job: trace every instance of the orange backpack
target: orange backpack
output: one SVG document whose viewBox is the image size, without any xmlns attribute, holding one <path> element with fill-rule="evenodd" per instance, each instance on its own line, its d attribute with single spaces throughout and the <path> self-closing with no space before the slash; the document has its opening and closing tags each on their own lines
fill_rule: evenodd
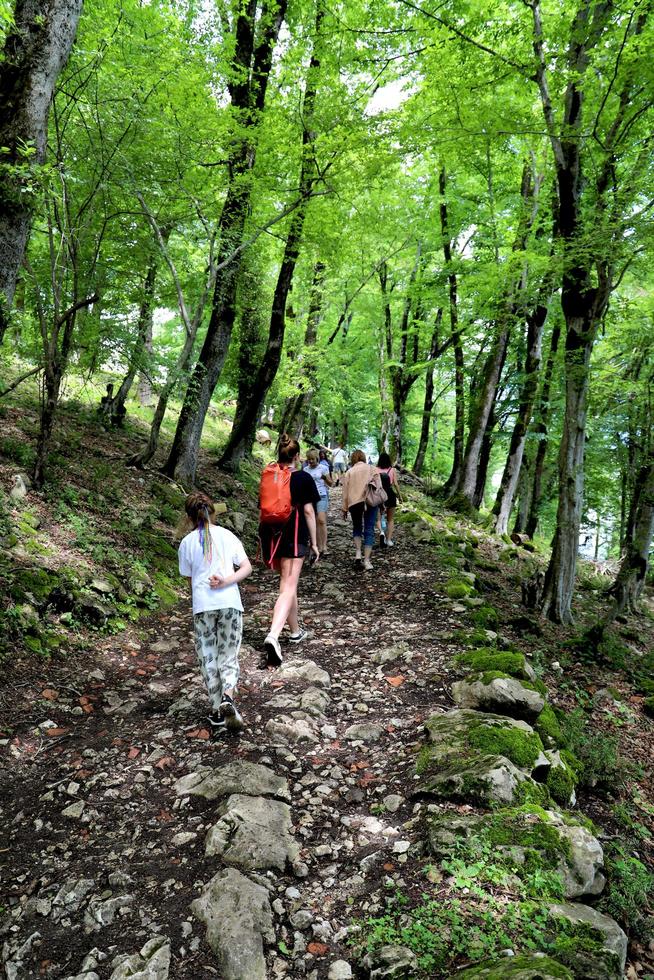
<svg viewBox="0 0 654 980">
<path fill-rule="evenodd" d="M 260 522 L 266 524 L 284 524 L 290 519 L 292 508 L 290 486 L 292 470 L 277 463 L 270 463 L 264 469 L 261 477 L 259 497 L 260 511 Z"/>
</svg>

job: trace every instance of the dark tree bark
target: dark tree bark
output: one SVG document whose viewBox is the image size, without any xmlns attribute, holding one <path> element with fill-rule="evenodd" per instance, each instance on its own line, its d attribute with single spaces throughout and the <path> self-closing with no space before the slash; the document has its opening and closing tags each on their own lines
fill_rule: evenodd
<svg viewBox="0 0 654 980">
<path fill-rule="evenodd" d="M 279 368 L 286 324 L 286 306 L 292 283 L 301 243 L 305 218 L 317 174 L 314 147 L 317 132 L 312 128 L 320 62 L 322 38 L 321 31 L 324 14 L 323 3 L 319 0 L 317 5 L 314 44 L 308 71 L 303 104 L 302 160 L 299 182 L 299 191 L 301 200 L 292 217 L 273 297 L 267 346 L 251 387 L 248 399 L 240 415 L 235 418 L 228 442 L 218 463 L 219 467 L 226 470 L 236 470 L 245 456 L 250 453 L 254 439 L 259 413 Z"/>
<path fill-rule="evenodd" d="M 511 288 L 505 306 L 499 313 L 492 345 L 483 367 L 480 382 L 476 389 L 470 415 L 469 432 L 458 480 L 453 483 L 449 501 L 450 506 L 465 509 L 473 507 L 477 485 L 480 456 L 486 431 L 496 396 L 506 357 L 510 335 L 516 321 L 524 312 L 524 293 L 526 286 L 526 268 Z M 539 181 L 533 177 L 530 165 L 525 164 L 522 175 L 521 194 L 522 211 L 518 230 L 512 247 L 513 253 L 525 251 L 528 236 L 535 220 L 537 196 Z"/>
<path fill-rule="evenodd" d="M 533 428 L 533 432 L 538 438 L 536 449 L 531 470 L 531 484 L 528 496 L 528 507 L 524 527 L 520 528 L 533 540 L 538 525 L 540 506 L 542 498 L 544 468 L 549 444 L 548 431 L 550 408 L 550 396 L 552 380 L 561 334 L 561 326 L 558 319 L 553 326 L 548 357 L 545 368 L 539 402 L 539 408 L 536 422 Z"/>
<path fill-rule="evenodd" d="M 322 262 L 317 262 L 314 267 L 307 320 L 302 350 L 302 362 L 299 366 L 298 384 L 300 389 L 297 395 L 288 399 L 280 426 L 280 432 L 286 432 L 300 439 L 317 389 L 317 375 L 315 353 L 318 329 L 322 313 L 325 267 Z"/>
<path fill-rule="evenodd" d="M 403 463 L 403 425 L 406 402 L 410 392 L 418 377 L 415 367 L 419 360 L 419 331 L 420 309 L 413 294 L 421 260 L 421 246 L 418 242 L 416 259 L 408 282 L 400 325 L 399 349 L 395 349 L 392 327 L 392 319 L 388 285 L 388 270 L 386 262 L 380 267 L 379 274 L 384 309 L 383 354 L 389 364 L 387 368 L 382 365 L 382 370 L 387 372 L 390 383 L 390 412 L 386 411 L 384 444 L 387 444 L 392 459 L 398 464 Z M 412 337 L 409 331 L 414 308 Z M 386 385 L 382 383 L 382 388 L 385 394 Z"/>
<path fill-rule="evenodd" d="M 631 98 L 635 69 L 627 72 L 612 120 L 601 143 L 603 159 L 599 165 L 594 162 L 596 177 L 592 186 L 593 208 L 584 207 L 584 181 L 582 177 L 583 117 L 586 82 L 592 49 L 601 43 L 611 15 L 611 3 L 605 2 L 592 6 L 584 0 L 577 10 L 571 25 L 568 53 L 569 79 L 565 90 L 562 120 L 557 123 L 551 99 L 539 0 L 531 4 L 534 26 L 533 43 L 536 65 L 535 75 L 554 158 L 558 197 L 557 233 L 562 243 L 563 272 L 561 287 L 561 303 L 566 327 L 564 369 L 566 403 L 559 457 L 559 493 L 556 528 L 550 562 L 546 573 L 541 606 L 543 615 L 555 622 L 569 623 L 573 621 L 571 606 L 575 578 L 581 513 L 583 501 L 586 407 L 591 355 L 599 326 L 606 311 L 613 286 L 611 247 L 615 242 L 604 243 L 598 255 L 588 248 L 586 213 L 592 213 L 595 222 L 616 202 L 612 194 L 617 179 L 616 144 Z M 646 10 L 630 23 L 624 42 L 642 32 L 647 16 Z"/>
<path fill-rule="evenodd" d="M 458 320 L 458 301 L 457 278 L 452 261 L 452 240 L 450 236 L 449 218 L 446 194 L 447 178 L 445 167 L 441 167 L 439 172 L 440 216 L 442 245 L 445 265 L 448 275 L 450 334 L 453 340 L 455 369 L 455 415 L 452 468 L 449 476 L 443 487 L 444 494 L 449 495 L 453 487 L 458 484 L 463 464 L 465 417 L 465 371 L 463 347 Z"/>
<path fill-rule="evenodd" d="M 416 457 L 412 471 L 418 476 L 422 474 L 430 435 L 433 409 L 434 405 L 434 373 L 435 369 L 432 365 L 438 356 L 440 333 L 443 310 L 439 309 L 436 314 L 429 351 L 427 357 L 429 364 L 425 378 L 425 394 L 423 408 L 420 438 Z"/>
<path fill-rule="evenodd" d="M 83 0 L 17 0 L 14 10 L 14 23 L 6 38 L 0 62 L 0 166 L 3 176 L 0 192 L 0 344 L 5 333 L 18 275 L 24 255 L 32 219 L 33 196 L 27 192 L 32 166 L 41 164 L 45 161 L 48 116 L 57 78 L 66 62 L 74 40 Z M 26 155 L 27 148 L 33 148 L 33 156 Z"/>
<path fill-rule="evenodd" d="M 517 418 L 512 433 L 506 462 L 493 509 L 494 520 L 494 529 L 497 534 L 506 534 L 518 484 L 528 428 L 531 423 L 541 367 L 542 338 L 551 294 L 551 283 L 548 282 L 541 291 L 540 301 L 527 317 L 527 346 L 524 371 L 525 375 L 520 394 Z"/>
<path fill-rule="evenodd" d="M 238 135 L 234 134 L 228 169 L 230 179 L 219 222 L 219 248 L 217 263 L 220 270 L 216 278 L 211 315 L 202 349 L 188 385 L 170 453 L 163 471 L 188 486 L 194 483 L 201 436 L 208 407 L 227 355 L 236 313 L 236 297 L 242 260 L 241 246 L 251 197 L 251 175 L 256 157 L 259 121 L 263 111 L 274 51 L 286 10 L 286 0 L 266 0 L 262 8 L 257 39 L 256 0 L 247 0 L 237 18 L 231 78 L 229 85 L 232 109 L 236 118 Z"/>
<path fill-rule="evenodd" d="M 473 497 L 472 504 L 475 509 L 479 509 L 483 503 L 490 459 L 494 442 L 495 426 L 497 421 L 495 413 L 497 398 L 495 398 L 492 405 L 481 446 L 480 450 Z"/>
</svg>

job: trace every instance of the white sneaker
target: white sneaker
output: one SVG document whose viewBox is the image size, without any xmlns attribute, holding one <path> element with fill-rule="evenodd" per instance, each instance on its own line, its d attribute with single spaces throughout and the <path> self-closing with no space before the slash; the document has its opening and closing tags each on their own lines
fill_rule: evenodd
<svg viewBox="0 0 654 980">
<path fill-rule="evenodd" d="M 394 541 L 390 539 L 387 539 L 386 544 L 389 547 L 393 547 L 394 545 Z"/>
<path fill-rule="evenodd" d="M 368 559 L 367 558 L 364 562 L 364 570 L 369 571 L 373 570 L 373 566 L 372 562 Z"/>
<path fill-rule="evenodd" d="M 224 721 L 226 729 L 232 732 L 242 731 L 244 727 L 243 719 L 233 701 L 229 696 L 225 695 L 220 707 L 220 718 Z"/>
<path fill-rule="evenodd" d="M 263 644 L 264 650 L 267 656 L 268 663 L 273 666 L 279 667 L 283 662 L 283 658 L 280 645 L 278 639 L 269 634 L 265 639 Z"/>
</svg>

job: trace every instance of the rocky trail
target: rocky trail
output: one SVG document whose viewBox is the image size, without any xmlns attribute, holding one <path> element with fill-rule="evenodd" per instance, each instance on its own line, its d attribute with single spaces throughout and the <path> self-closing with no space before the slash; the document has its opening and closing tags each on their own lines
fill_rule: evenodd
<svg viewBox="0 0 654 980">
<path fill-rule="evenodd" d="M 524 658 L 455 685 L 469 671 L 453 658 L 463 650 L 455 636 L 479 599 L 447 596 L 448 570 L 433 559 L 434 528 L 402 526 L 395 548 L 375 552 L 375 572 L 362 573 L 353 568 L 349 528 L 336 519 L 333 505 L 330 525 L 331 558 L 304 570 L 299 591 L 302 617 L 311 635 L 298 649 L 285 644 L 281 670 L 259 669 L 259 647 L 273 607 L 276 579 L 259 567 L 242 588 L 246 612 L 239 701 L 247 729 L 240 737 L 212 738 L 203 723 L 207 703 L 193 652 L 190 613 L 186 602 L 118 635 L 99 638 L 86 658 L 42 665 L 39 678 L 4 690 L 0 710 L 21 718 L 11 739 L 3 739 L 2 826 L 2 959 L 8 980 L 55 976 L 69 980 L 427 976 L 413 953 L 400 944 L 365 956 L 363 921 L 383 915 L 389 892 L 418 900 L 427 880 L 443 901 L 452 878 L 436 868 L 455 842 L 483 835 L 478 822 L 491 806 L 547 801 L 538 795 L 556 768 L 564 779 L 568 768 L 524 720 L 540 717 L 545 698 L 525 679 L 534 676 Z M 551 809 L 535 809 L 526 820 L 512 812 L 500 821 L 513 846 L 526 846 L 520 835 L 548 823 L 547 838 L 560 840 L 567 885 L 561 900 L 597 895 L 602 886 L 602 849 L 592 832 Z M 533 961 L 526 973 L 475 973 L 475 976 L 607 977 L 623 975 L 627 939 L 614 921 L 581 904 L 584 934 L 593 936 L 584 967 L 546 973 L 546 960 Z M 465 543 L 450 541 L 459 576 L 473 584 Z M 450 938 L 452 971 L 469 962 Z M 481 745 L 475 732 L 491 728 L 492 745 Z M 498 900 L 508 905 L 511 888 L 497 888 Z"/>
</svg>

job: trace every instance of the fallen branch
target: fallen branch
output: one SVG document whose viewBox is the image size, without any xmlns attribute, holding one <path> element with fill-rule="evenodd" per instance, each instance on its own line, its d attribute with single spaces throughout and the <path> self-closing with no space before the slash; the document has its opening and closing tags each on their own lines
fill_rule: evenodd
<svg viewBox="0 0 654 980">
<path fill-rule="evenodd" d="M 0 391 L 0 398 L 4 397 L 20 385 L 24 381 L 38 373 L 42 370 L 41 366 L 38 366 L 31 370 L 17 379 L 17 380 L 8 387 Z"/>
</svg>

